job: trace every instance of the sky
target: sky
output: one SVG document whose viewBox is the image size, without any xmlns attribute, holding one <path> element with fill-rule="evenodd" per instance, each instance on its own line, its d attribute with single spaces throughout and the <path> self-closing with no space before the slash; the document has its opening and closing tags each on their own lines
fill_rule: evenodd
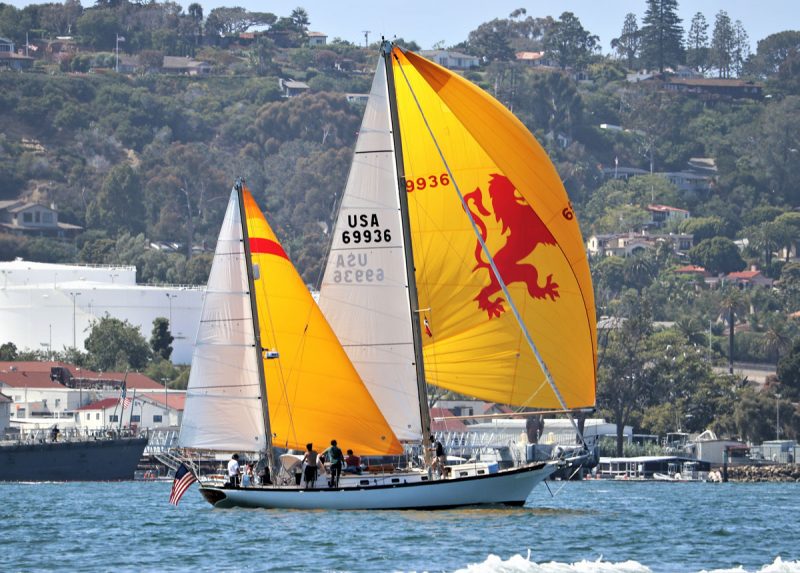
<svg viewBox="0 0 800 573">
<path fill-rule="evenodd" d="M 337 37 L 356 43 L 364 43 L 364 31 L 369 31 L 370 43 L 383 36 L 387 38 L 399 37 L 415 41 L 425 50 L 440 42 L 448 47 L 465 40 L 469 32 L 481 24 L 495 18 L 506 18 L 516 8 L 524 7 L 530 17 L 558 16 L 565 11 L 571 11 L 578 17 L 586 30 L 600 37 L 603 53 L 609 53 L 611 39 L 619 36 L 626 13 L 633 12 L 641 22 L 646 6 L 646 0 L 491 0 L 402 0 L 397 2 L 373 0 L 198 0 L 206 15 L 216 6 L 240 6 L 252 11 L 267 11 L 286 17 L 298 6 L 305 8 L 310 18 L 310 30 L 326 33 L 330 39 Z M 757 41 L 773 33 L 788 30 L 800 30 L 800 0 L 678 0 L 679 14 L 687 31 L 694 13 L 702 12 L 713 30 L 714 16 L 722 9 L 726 10 L 732 21 L 741 20 L 755 50 Z M 11 0 L 10 4 L 19 8 L 31 3 L 23 0 Z M 82 0 L 84 6 L 93 6 L 93 0 Z M 192 1 L 180 0 L 185 10 Z"/>
</svg>

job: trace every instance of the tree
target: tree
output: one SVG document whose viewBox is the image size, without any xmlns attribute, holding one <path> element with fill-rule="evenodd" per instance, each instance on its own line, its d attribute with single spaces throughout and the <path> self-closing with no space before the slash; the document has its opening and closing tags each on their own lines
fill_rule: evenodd
<svg viewBox="0 0 800 573">
<path fill-rule="evenodd" d="M 779 381 L 782 395 L 786 398 L 793 400 L 800 400 L 800 340 L 794 342 L 794 344 L 788 354 L 779 360 L 776 373 Z"/>
<path fill-rule="evenodd" d="M 735 44 L 735 33 L 730 18 L 724 10 L 720 10 L 716 16 L 712 37 L 710 58 L 712 66 L 716 68 L 720 78 L 730 78 L 733 67 L 733 55 Z"/>
<path fill-rule="evenodd" d="M 640 49 L 641 41 L 636 15 L 633 13 L 626 14 L 622 30 L 620 36 L 611 41 L 611 48 L 616 51 L 618 57 L 625 60 L 628 68 L 633 69 Z"/>
<path fill-rule="evenodd" d="M 590 57 L 596 50 L 599 38 L 585 30 L 576 16 L 571 12 L 564 12 L 551 28 L 545 33 L 544 42 L 545 52 L 557 61 L 562 69 L 569 67 L 582 68 L 587 64 Z"/>
<path fill-rule="evenodd" d="M 645 341 L 652 329 L 652 317 L 649 307 L 643 298 L 628 294 L 624 298 L 621 310 L 625 318 L 620 328 L 610 333 L 607 345 L 603 347 L 598 360 L 598 389 L 597 398 L 598 406 L 609 413 L 617 428 L 617 455 L 622 456 L 623 449 L 624 427 L 629 422 L 650 403 L 649 367 L 645 349 Z"/>
<path fill-rule="evenodd" d="M 87 210 L 87 222 L 90 227 L 107 230 L 114 233 L 124 230 L 135 233 L 145 228 L 145 212 L 142 200 L 142 191 L 138 175 L 127 163 L 113 168 L 105 179 L 100 191 L 90 203 Z"/>
<path fill-rule="evenodd" d="M 110 51 L 115 48 L 116 40 L 116 34 L 121 28 L 117 15 L 112 10 L 98 9 L 86 10 L 78 19 L 76 23 L 77 32 L 82 37 L 84 42 L 96 50 L 105 50 Z"/>
<path fill-rule="evenodd" d="M 469 52 L 482 58 L 485 62 L 502 61 L 514 61 L 515 53 L 510 44 L 510 22 L 506 20 L 494 19 L 489 22 L 481 24 L 477 29 L 469 33 L 467 44 Z"/>
<path fill-rule="evenodd" d="M 169 322 L 169 320 L 163 317 L 156 317 L 153 322 L 153 327 L 149 344 L 154 356 L 157 356 L 168 361 L 173 350 L 172 345 L 174 338 L 170 331 L 172 326 Z"/>
<path fill-rule="evenodd" d="M 647 7 L 641 32 L 642 38 L 641 46 L 643 63 L 648 67 L 657 68 L 662 74 L 666 67 L 677 65 L 683 61 L 683 53 L 681 20 L 677 14 L 677 0 L 647 0 Z"/>
<path fill-rule="evenodd" d="M 11 342 L 8 342 L 0 345 L 0 361 L 13 361 L 17 360 L 18 350 L 15 344 Z"/>
<path fill-rule="evenodd" d="M 686 55 L 687 65 L 703 73 L 708 68 L 709 59 L 708 30 L 709 26 L 703 14 L 698 11 L 692 19 L 686 42 Z"/>
<path fill-rule="evenodd" d="M 715 237 L 713 238 L 704 240 L 690 249 L 688 255 L 692 263 L 703 267 L 710 272 L 715 274 L 720 273 L 729 273 L 743 270 L 746 266 L 745 262 L 742 258 L 738 248 L 733 241 L 724 237 Z"/>
<path fill-rule="evenodd" d="M 797 53 L 800 48 L 800 31 L 791 30 L 770 35 L 758 42 L 755 56 L 748 63 L 749 72 L 761 78 L 767 78 L 777 76 L 782 64 L 793 54 Z"/>
<path fill-rule="evenodd" d="M 140 370 L 146 367 L 152 355 L 149 345 L 140 332 L 138 328 L 128 322 L 106 315 L 94 324 L 84 345 L 89 354 L 89 361 L 93 369 L 102 371 L 131 369 Z"/>
<path fill-rule="evenodd" d="M 750 44 L 749 37 L 741 21 L 737 19 L 733 26 L 734 38 L 732 54 L 732 64 L 734 73 L 739 78 L 742 74 L 746 63 L 750 57 Z"/>
</svg>

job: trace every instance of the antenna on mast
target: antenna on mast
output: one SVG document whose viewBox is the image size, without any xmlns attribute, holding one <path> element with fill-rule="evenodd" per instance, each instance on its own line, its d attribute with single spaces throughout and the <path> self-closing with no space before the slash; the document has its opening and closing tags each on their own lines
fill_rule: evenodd
<svg viewBox="0 0 800 573">
<path fill-rule="evenodd" d="M 364 34 L 365 42 L 365 48 L 368 48 L 369 44 L 368 41 L 368 37 L 371 32 L 372 31 L 366 30 L 361 32 Z"/>
</svg>

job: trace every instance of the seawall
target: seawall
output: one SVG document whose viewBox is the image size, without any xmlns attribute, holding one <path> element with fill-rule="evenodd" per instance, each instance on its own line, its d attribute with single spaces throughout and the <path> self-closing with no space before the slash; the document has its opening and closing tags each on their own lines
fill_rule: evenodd
<svg viewBox="0 0 800 573">
<path fill-rule="evenodd" d="M 728 466 L 728 481 L 747 482 L 800 482 L 800 465 L 796 464 L 783 464 L 779 465 L 751 466 Z"/>
</svg>

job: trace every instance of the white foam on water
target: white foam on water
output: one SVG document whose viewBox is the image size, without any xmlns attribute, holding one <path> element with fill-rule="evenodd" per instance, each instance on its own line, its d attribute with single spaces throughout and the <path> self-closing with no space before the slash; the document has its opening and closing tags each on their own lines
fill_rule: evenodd
<svg viewBox="0 0 800 573">
<path fill-rule="evenodd" d="M 491 555 L 481 564 L 469 564 L 466 568 L 458 570 L 454 573 L 653 573 L 650 568 L 635 561 L 628 561 L 616 563 L 603 561 L 602 557 L 595 561 L 588 561 L 584 560 L 573 563 L 562 563 L 558 562 L 538 563 L 530 561 L 530 551 L 527 557 L 515 555 L 505 561 L 497 555 Z"/>
<path fill-rule="evenodd" d="M 515 555 L 506 560 L 496 555 L 490 554 L 484 562 L 475 564 L 469 564 L 465 568 L 459 569 L 454 573 L 654 573 L 650 568 L 636 561 L 614 562 L 604 561 L 602 557 L 595 561 L 584 560 L 572 563 L 553 562 L 539 563 L 530 561 L 530 551 L 527 557 L 520 555 Z M 748 570 L 740 566 L 730 568 L 707 570 L 702 570 L 698 573 L 800 573 L 800 561 L 783 561 L 779 555 L 773 563 L 764 565 L 759 569 Z"/>
<path fill-rule="evenodd" d="M 754 571 L 754 573 L 800 573 L 800 561 L 783 561 L 781 557 L 778 555 L 773 563 L 765 565 L 760 569 Z M 716 569 L 708 571 L 703 570 L 699 573 L 749 573 L 747 570 L 740 566 L 740 567 L 724 569 Z"/>
</svg>

